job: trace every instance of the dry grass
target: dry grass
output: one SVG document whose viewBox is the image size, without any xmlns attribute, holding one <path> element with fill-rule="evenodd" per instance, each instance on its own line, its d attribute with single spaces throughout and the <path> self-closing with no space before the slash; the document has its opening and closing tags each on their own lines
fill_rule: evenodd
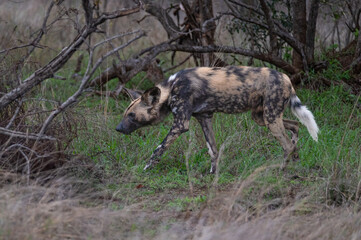
<svg viewBox="0 0 361 240">
<path fill-rule="evenodd" d="M 208 200 L 197 210 L 180 212 L 164 209 L 156 212 L 147 210 L 145 206 L 155 199 L 149 199 L 117 209 L 113 207 L 116 200 L 111 198 L 107 200 L 102 197 L 107 194 L 96 191 L 92 182 L 84 182 L 63 172 L 70 172 L 64 166 L 63 171 L 57 170 L 51 180 L 34 181 L 27 185 L 21 175 L 0 174 L 1 180 L 13 183 L 4 185 L 0 194 L 0 239 L 256 239 L 260 240 L 299 239 L 315 240 L 320 239 L 361 239 L 361 231 L 359 227 L 361 223 L 361 214 L 347 207 L 337 208 L 329 208 L 325 206 L 307 205 L 301 200 L 292 202 L 275 210 L 266 205 L 256 207 L 262 211 L 250 208 L 241 203 L 240 197 L 241 187 L 253 182 L 253 176 L 264 170 L 260 167 L 250 177 L 239 183 L 237 187 L 231 188 L 225 191 L 213 191 Z M 73 165 L 73 167 L 84 170 L 84 165 Z"/>
</svg>

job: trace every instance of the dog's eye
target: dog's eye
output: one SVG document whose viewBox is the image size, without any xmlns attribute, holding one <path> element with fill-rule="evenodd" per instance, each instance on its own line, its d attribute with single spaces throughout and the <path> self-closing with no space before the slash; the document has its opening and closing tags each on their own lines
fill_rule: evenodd
<svg viewBox="0 0 361 240">
<path fill-rule="evenodd" d="M 128 114 L 129 118 L 134 119 L 135 117 L 135 113 L 132 112 Z"/>
</svg>

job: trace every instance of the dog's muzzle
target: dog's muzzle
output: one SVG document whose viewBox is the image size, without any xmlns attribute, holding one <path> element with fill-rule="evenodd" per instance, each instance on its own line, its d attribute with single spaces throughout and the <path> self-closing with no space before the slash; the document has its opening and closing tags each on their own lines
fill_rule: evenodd
<svg viewBox="0 0 361 240">
<path fill-rule="evenodd" d="M 135 124 L 131 126 L 127 127 L 124 126 L 123 122 L 122 122 L 116 127 L 116 131 L 117 131 L 126 135 L 128 135 L 132 133 L 134 131 L 139 128 L 139 126 Z"/>
<path fill-rule="evenodd" d="M 124 127 L 122 123 L 121 123 L 116 127 L 116 131 L 117 131 L 124 134 L 129 134 L 131 133 L 127 131 Z"/>
</svg>

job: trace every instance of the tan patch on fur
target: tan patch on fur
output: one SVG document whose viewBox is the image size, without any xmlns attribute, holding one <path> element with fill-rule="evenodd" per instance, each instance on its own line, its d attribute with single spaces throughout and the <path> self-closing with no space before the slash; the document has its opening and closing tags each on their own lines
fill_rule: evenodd
<svg viewBox="0 0 361 240">
<path fill-rule="evenodd" d="M 159 85 L 156 86 L 161 90 L 161 95 L 159 101 L 160 104 L 165 102 L 168 101 L 169 96 L 170 92 L 170 90 L 167 86 L 166 88 Z"/>
<path fill-rule="evenodd" d="M 231 74 L 227 76 L 227 69 L 212 70 L 212 68 L 203 67 L 196 70 L 196 74 L 203 78 L 207 79 L 210 88 L 222 93 L 234 95 L 239 93 L 241 89 L 247 85 L 249 86 L 253 86 L 258 83 L 263 81 L 254 81 L 257 79 L 263 78 L 265 79 L 269 77 L 269 73 L 266 68 L 262 69 L 261 73 L 256 73 L 251 70 L 249 70 L 247 77 L 243 81 L 243 82 L 239 80 L 239 76 L 235 75 L 236 74 Z M 192 80 L 192 84 L 197 87 L 201 84 L 201 80 L 197 79 Z M 247 71 L 249 67 L 240 67 L 243 71 Z M 206 76 L 210 74 L 212 76 Z"/>
</svg>

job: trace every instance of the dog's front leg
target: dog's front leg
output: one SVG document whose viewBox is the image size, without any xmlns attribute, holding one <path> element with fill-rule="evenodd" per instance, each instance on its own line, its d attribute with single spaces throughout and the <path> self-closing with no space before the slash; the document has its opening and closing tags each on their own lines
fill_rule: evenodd
<svg viewBox="0 0 361 240">
<path fill-rule="evenodd" d="M 175 118 L 174 122 L 171 129 L 164 140 L 162 142 L 155 150 L 146 166 L 145 165 L 144 170 L 151 168 L 155 165 L 160 161 L 160 158 L 164 152 L 181 134 L 188 131 L 189 127 L 189 120 L 183 120 Z"/>
</svg>

